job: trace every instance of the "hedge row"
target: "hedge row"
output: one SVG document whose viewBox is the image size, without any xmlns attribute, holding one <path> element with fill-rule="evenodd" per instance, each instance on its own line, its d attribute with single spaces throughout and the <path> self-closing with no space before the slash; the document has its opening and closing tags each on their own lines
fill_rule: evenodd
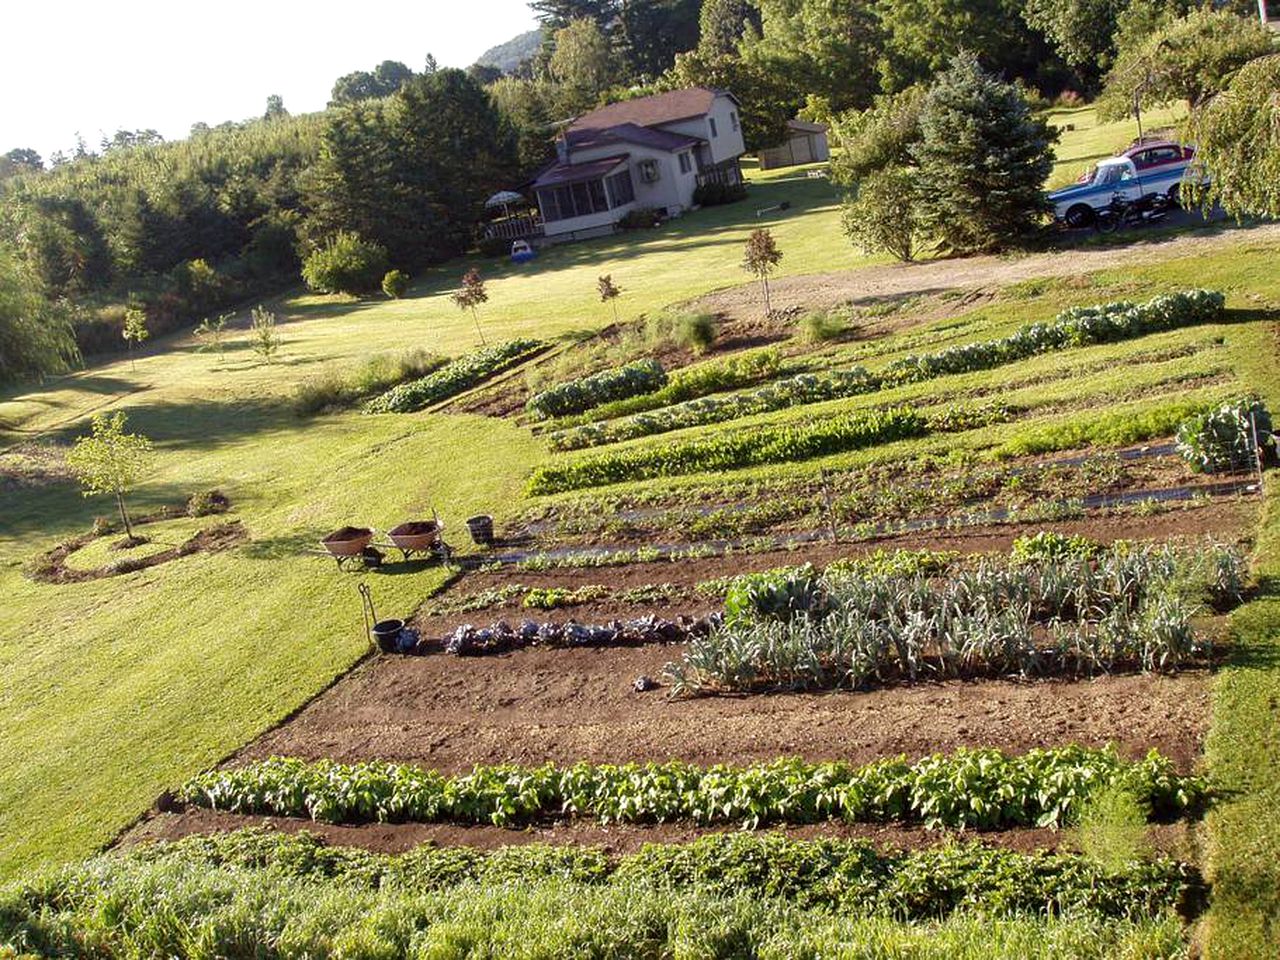
<svg viewBox="0 0 1280 960">
<path fill-rule="evenodd" d="M 701 768 L 680 762 L 616 765 L 581 763 L 568 767 L 485 766 L 453 778 L 419 767 L 378 762 L 350 764 L 277 758 L 200 774 L 181 787 L 180 797 L 188 803 L 236 813 L 308 817 L 329 822 L 397 821 L 483 823 L 505 826 L 553 816 L 589 816 L 605 823 L 689 820 L 704 824 L 738 823 L 751 828 L 771 822 L 802 823 L 841 819 L 851 822 L 919 821 L 929 828 L 1058 826 L 1070 821 L 1080 805 L 1098 787 L 1119 786 L 1129 791 L 1157 818 L 1175 817 L 1198 809 L 1207 798 L 1207 785 L 1200 777 L 1179 775 L 1169 760 L 1153 752 L 1140 762 L 1126 763 L 1112 750 L 1067 746 L 1008 756 L 994 750 L 959 750 L 910 763 L 904 758 L 886 758 L 861 767 L 842 762 L 812 763 L 791 759 L 743 767 L 719 766 Z"/>
<path fill-rule="evenodd" d="M 657 391 L 667 383 L 667 375 L 661 364 L 651 359 L 643 359 L 618 368 L 610 369 L 579 379 L 559 384 L 535 395 L 526 403 L 526 410 L 538 417 L 544 419 L 578 413 L 605 403 Z"/>
<path fill-rule="evenodd" d="M 772 410 L 871 393 L 902 384 L 926 380 L 945 375 L 983 370 L 1059 349 L 1127 339 L 1149 333 L 1223 319 L 1223 294 L 1202 289 L 1160 296 L 1140 305 L 1126 301 L 1065 310 L 1049 323 L 1026 324 L 1005 338 L 976 342 L 926 354 L 906 356 L 890 363 L 880 374 L 862 368 L 796 376 L 735 395 L 704 398 L 608 422 L 594 423 L 559 431 L 549 435 L 553 449 L 572 450 L 690 427 L 728 421 Z"/>
<path fill-rule="evenodd" d="M 529 482 L 529 492 L 536 495 L 642 479 L 739 468 L 753 465 L 799 461 L 918 436 L 928 431 L 925 418 L 905 407 L 843 415 L 798 425 L 781 425 L 749 431 L 708 436 L 677 443 L 604 453 L 545 465 L 535 470 Z"/>
<path fill-rule="evenodd" d="M 545 348 L 546 344 L 539 340 L 517 339 L 469 354 L 452 361 L 427 377 L 401 384 L 368 402 L 363 409 L 367 413 L 403 413 L 412 412 L 460 393 Z"/>
<path fill-rule="evenodd" d="M 597 847 L 533 845 L 508 846 L 489 851 L 468 847 L 422 846 L 399 856 L 328 845 L 310 833 L 291 835 L 252 828 L 233 833 L 192 837 L 175 843 L 144 847 L 124 855 L 124 859 L 151 864 L 183 862 L 214 869 L 233 868 L 271 871 L 275 876 L 349 883 L 369 888 L 437 891 L 468 883 L 490 885 L 563 879 L 586 885 L 623 885 L 727 895 L 748 894 L 788 900 L 804 907 L 829 907 L 865 915 L 886 915 L 908 919 L 935 919 L 966 908 L 1000 916 L 1052 913 L 1081 913 L 1110 918 L 1155 916 L 1180 906 L 1194 913 L 1203 892 L 1203 882 L 1193 867 L 1171 859 L 1137 860 L 1109 869 L 1078 855 L 1040 852 L 1030 855 L 976 844 L 948 844 L 911 851 L 880 851 L 869 841 L 842 839 L 795 840 L 778 833 L 721 833 L 680 844 L 647 844 L 634 853 L 616 857 Z M 108 874 L 118 866 L 114 856 L 103 861 Z"/>
</svg>

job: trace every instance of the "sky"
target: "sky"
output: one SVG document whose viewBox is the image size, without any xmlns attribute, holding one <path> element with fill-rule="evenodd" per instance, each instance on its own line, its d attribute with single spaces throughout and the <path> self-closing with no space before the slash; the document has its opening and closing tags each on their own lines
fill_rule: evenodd
<svg viewBox="0 0 1280 960">
<path fill-rule="evenodd" d="M 419 72 L 430 52 L 441 66 L 466 67 L 485 50 L 537 25 L 526 0 L 421 0 L 397 3 L 383 0 L 255 0 L 221 0 L 217 3 L 156 2 L 152 0 L 17 0 L 0 14 L 0 154 L 18 146 L 36 149 L 46 160 L 56 150 L 72 151 L 78 131 L 91 148 L 118 129 L 157 129 L 167 140 L 185 137 L 194 122 L 217 123 L 261 115 L 269 94 L 280 94 L 292 114 L 323 109 L 335 78 L 391 58 Z"/>
</svg>

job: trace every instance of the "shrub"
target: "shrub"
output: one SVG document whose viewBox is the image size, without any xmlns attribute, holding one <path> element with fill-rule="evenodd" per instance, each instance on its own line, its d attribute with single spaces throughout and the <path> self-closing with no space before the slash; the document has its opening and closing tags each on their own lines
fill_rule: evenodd
<svg viewBox="0 0 1280 960">
<path fill-rule="evenodd" d="M 363 239 L 354 232 L 340 231 L 305 258 L 302 270 L 303 279 L 311 290 L 323 293 L 338 293 L 361 294 L 376 290 L 387 269 L 387 252 L 381 245 Z"/>
<path fill-rule="evenodd" d="M 1255 400 L 1241 399 L 1227 402 L 1216 408 L 1190 417 L 1178 426 L 1176 437 L 1178 452 L 1194 471 L 1207 473 L 1252 467 L 1256 462 L 1258 452 L 1254 446 L 1254 431 L 1256 427 L 1259 445 L 1270 441 L 1272 423 L 1264 405 Z"/>
<path fill-rule="evenodd" d="M 681 314 L 676 317 L 672 330 L 672 336 L 676 344 L 698 354 L 706 352 L 714 341 L 716 333 L 716 320 L 711 314 L 698 313 L 700 314 Z"/>
<path fill-rule="evenodd" d="M 629 211 L 619 221 L 619 226 L 625 230 L 631 230 L 652 228 L 661 224 L 664 217 L 662 211 L 652 208 L 639 208 Z"/>
<path fill-rule="evenodd" d="M 481 256 L 488 258 L 495 258 L 509 255 L 512 241 L 502 237 L 482 237 L 477 244 L 477 249 Z"/>
<path fill-rule="evenodd" d="M 747 197 L 747 186 L 743 183 L 708 182 L 695 188 L 693 196 L 693 204 L 700 206 L 711 206 L 722 205 L 740 201 Z"/>
<path fill-rule="evenodd" d="M 401 299 L 409 289 L 410 281 L 408 275 L 397 269 L 392 269 L 383 276 L 381 285 L 383 293 L 391 299 Z"/>
<path fill-rule="evenodd" d="M 922 232 L 921 206 L 924 201 L 915 189 L 913 173 L 898 167 L 888 167 L 870 175 L 860 183 L 856 196 L 845 200 L 842 207 L 842 227 L 850 240 L 868 254 L 888 253 L 897 259 L 906 262 L 914 259 L 917 240 Z"/>
<path fill-rule="evenodd" d="M 533 396 L 525 405 L 528 411 L 543 419 L 577 413 L 604 403 L 656 391 L 667 383 L 667 374 L 657 361 L 646 359 L 554 386 Z"/>
<path fill-rule="evenodd" d="M 849 323 L 845 318 L 835 313 L 823 312 L 813 312 L 805 315 L 797 326 L 797 337 L 804 343 L 815 345 L 838 339 L 849 330 Z"/>
<path fill-rule="evenodd" d="M 486 348 L 452 361 L 428 376 L 399 385 L 368 402 L 364 409 L 366 413 L 405 413 L 414 411 L 462 392 L 543 349 L 545 345 L 542 341 L 521 339 Z"/>
<path fill-rule="evenodd" d="M 812 423 L 709 436 L 673 444 L 604 453 L 560 463 L 553 463 L 537 468 L 529 481 L 529 493 L 542 494 L 627 481 L 708 471 L 719 471 L 760 464 L 798 461 L 920 435 L 926 430 L 924 419 L 907 408 L 896 408 L 833 417 Z"/>
<path fill-rule="evenodd" d="M 198 492 L 190 496 L 186 505 L 186 514 L 191 517 L 202 517 L 225 512 L 228 506 L 227 498 L 218 490 L 207 490 Z"/>
</svg>

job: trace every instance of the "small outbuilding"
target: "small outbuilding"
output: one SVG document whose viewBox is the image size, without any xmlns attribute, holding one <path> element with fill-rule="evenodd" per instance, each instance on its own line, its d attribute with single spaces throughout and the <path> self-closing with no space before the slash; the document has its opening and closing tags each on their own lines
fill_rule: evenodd
<svg viewBox="0 0 1280 960">
<path fill-rule="evenodd" d="M 787 122 L 787 137 L 781 144 L 760 150 L 758 155 L 760 168 L 765 169 L 828 161 L 830 157 L 826 125 L 794 119 Z"/>
</svg>

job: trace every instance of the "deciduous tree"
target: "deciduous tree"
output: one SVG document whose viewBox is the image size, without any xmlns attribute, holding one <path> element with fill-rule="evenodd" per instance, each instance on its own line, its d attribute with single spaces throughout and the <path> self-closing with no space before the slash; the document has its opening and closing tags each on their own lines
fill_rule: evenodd
<svg viewBox="0 0 1280 960">
<path fill-rule="evenodd" d="M 477 268 L 472 268 L 466 272 L 462 278 L 461 286 L 450 295 L 450 299 L 462 310 L 470 310 L 482 345 L 487 343 L 482 329 L 479 323 L 477 309 L 480 304 L 487 302 L 488 298 L 485 283 Z"/>
<path fill-rule="evenodd" d="M 766 317 L 772 313 L 769 282 L 769 276 L 775 270 L 783 255 L 770 231 L 759 227 L 751 233 L 746 244 L 742 265 L 745 270 L 757 278 L 761 283 L 764 296 Z"/>
<path fill-rule="evenodd" d="M 900 167 L 890 166 L 871 173 L 861 181 L 855 196 L 845 201 L 842 213 L 843 228 L 853 243 L 871 255 L 886 252 L 903 262 L 913 260 L 922 229 L 921 200 L 915 186 L 913 172 Z"/>
<path fill-rule="evenodd" d="M 80 482 L 83 496 L 109 495 L 114 497 L 129 541 L 135 540 L 125 498 L 147 473 L 152 461 L 152 443 L 143 435 L 126 433 L 127 415 L 121 411 L 113 414 L 101 413 L 94 416 L 90 435 L 79 438 L 66 457 L 68 466 Z"/>
</svg>

